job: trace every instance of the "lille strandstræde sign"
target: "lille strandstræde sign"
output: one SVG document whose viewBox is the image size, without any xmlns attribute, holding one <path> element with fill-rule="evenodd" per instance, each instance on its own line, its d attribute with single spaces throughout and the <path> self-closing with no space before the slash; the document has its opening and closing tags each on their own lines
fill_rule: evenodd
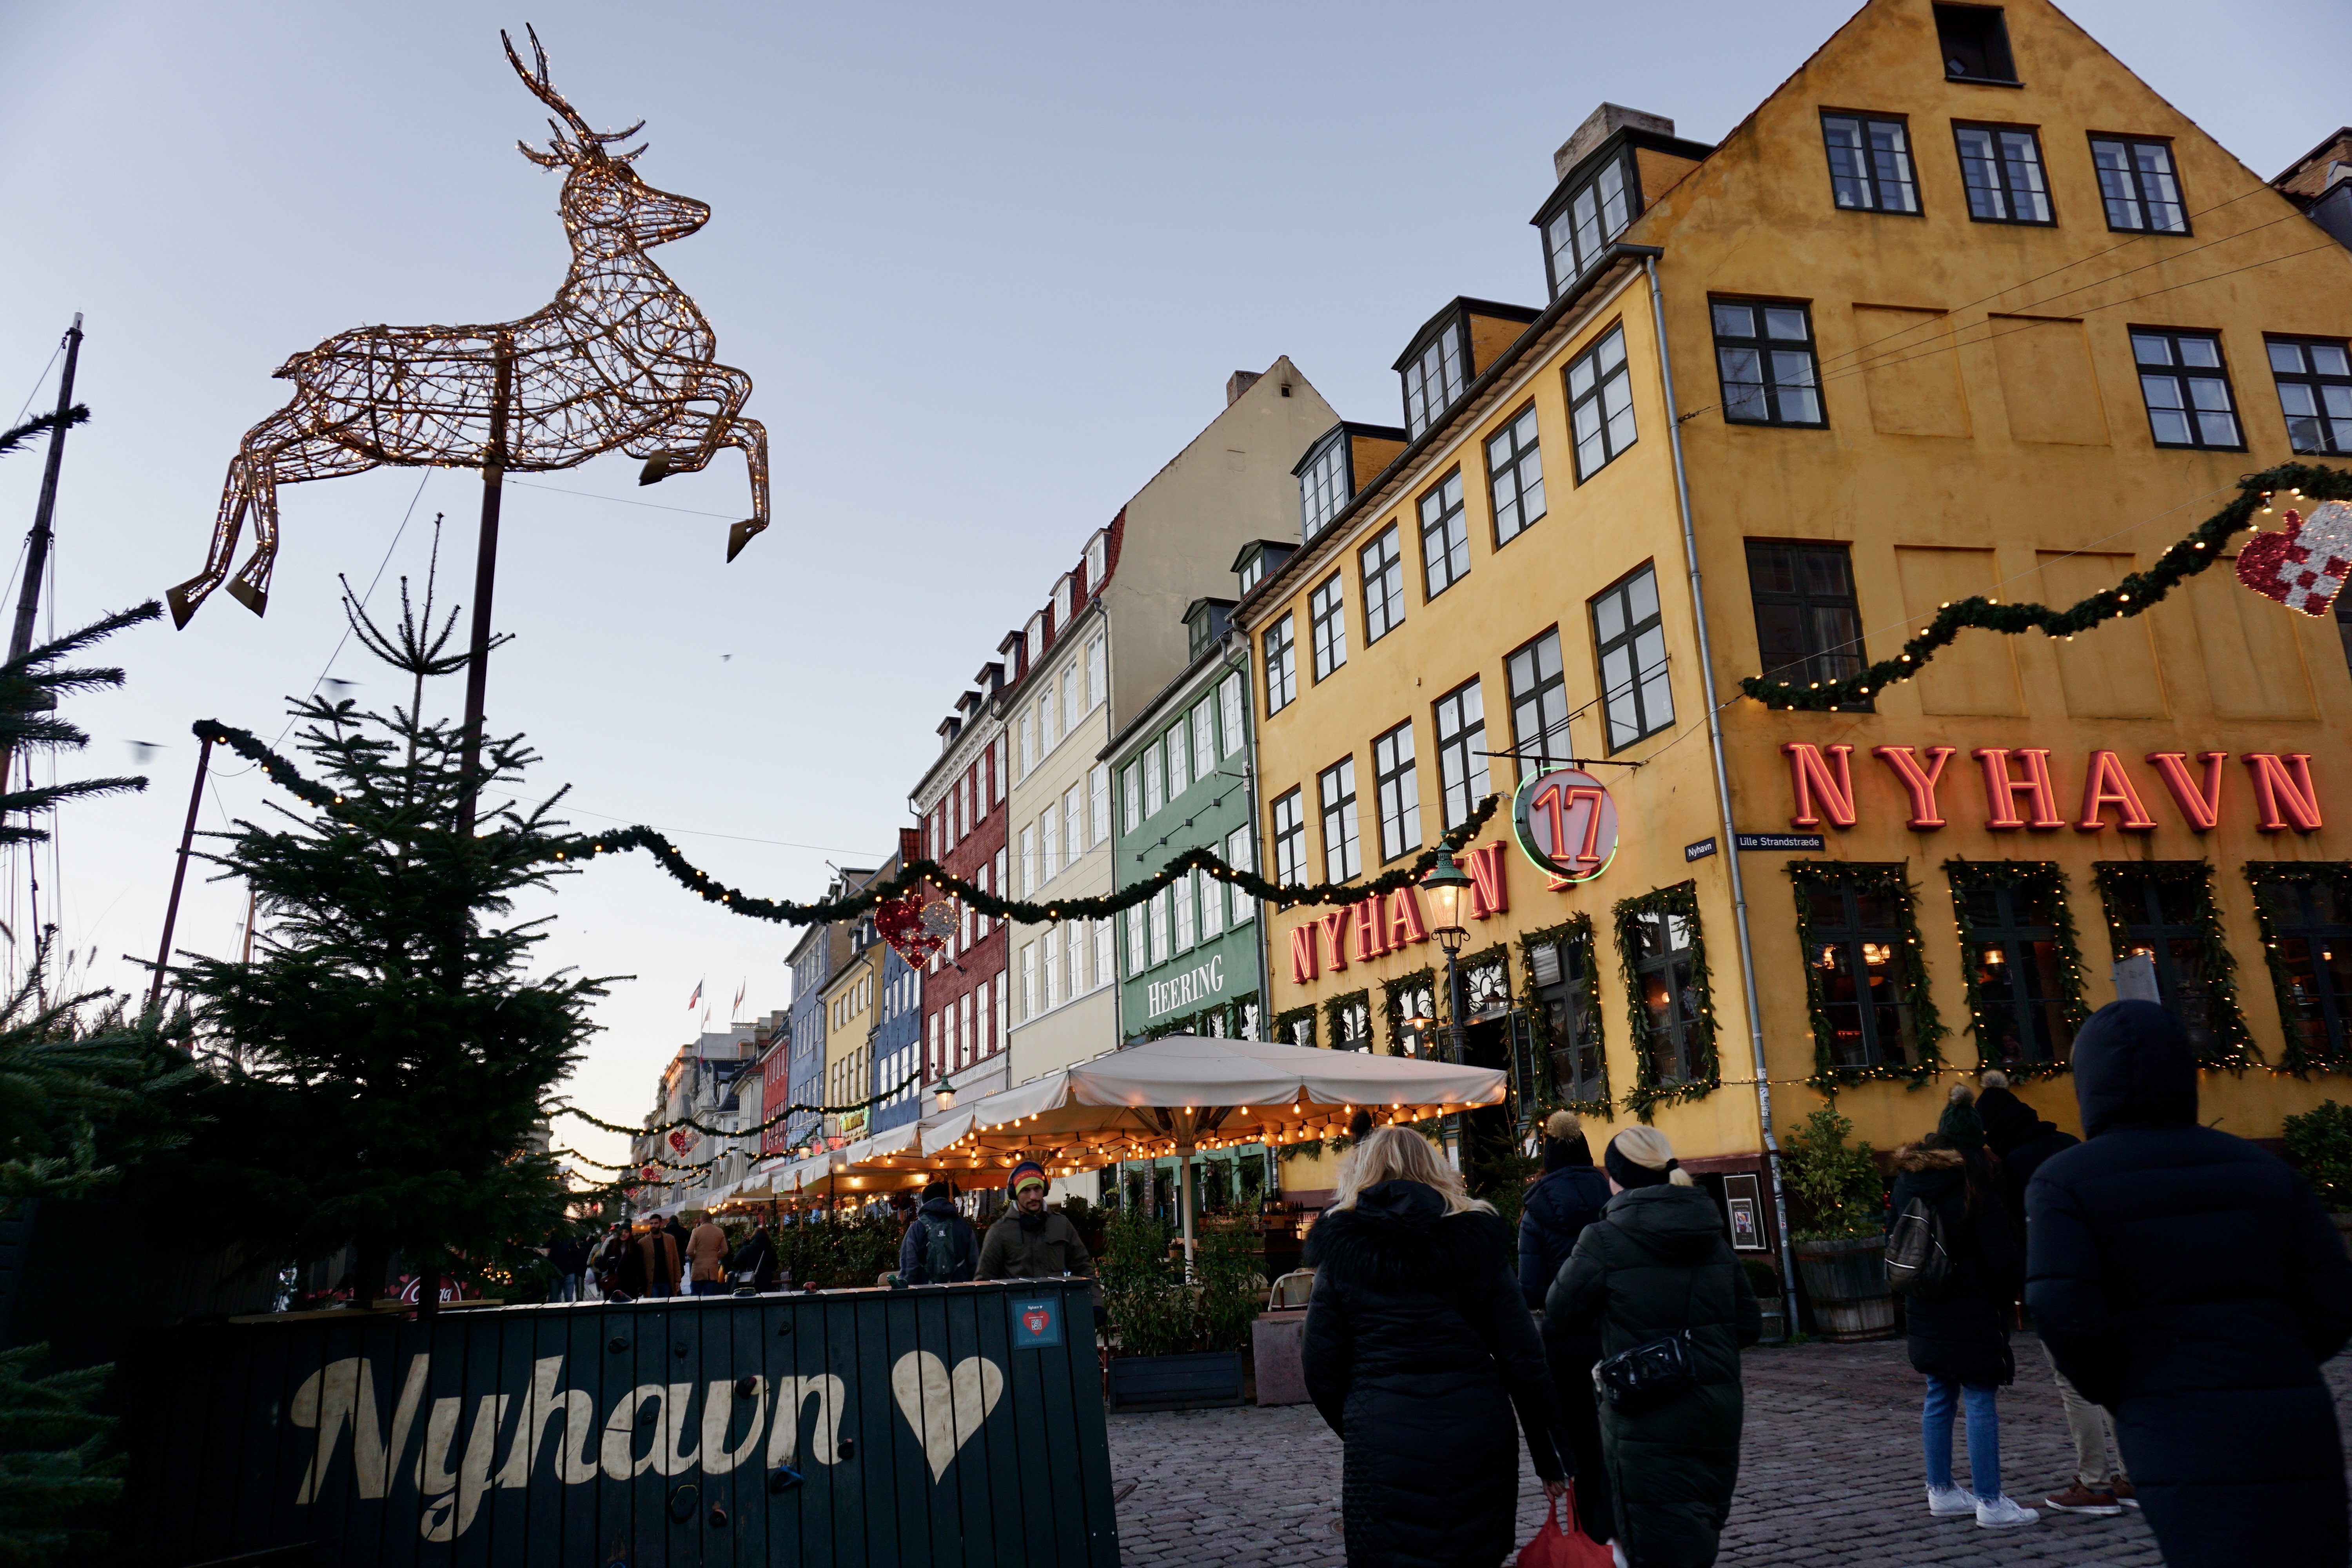
<svg viewBox="0 0 2352 1568">
<path fill-rule="evenodd" d="M 1979 747 L 1969 752 L 1980 768 L 1985 827 L 1997 831 L 2074 829 L 2093 834 L 2111 826 L 2126 832 L 2153 832 L 2160 825 L 2145 802 L 2161 796 L 2143 792 L 2121 756 L 2114 750 L 2094 749 L 2087 757 L 2077 811 L 2071 817 L 2061 809 L 2061 786 L 2052 769 L 2052 748 Z M 1791 742 L 1780 748 L 1790 762 L 1794 827 L 1853 826 L 1858 819 L 1858 798 L 1849 744 L 1822 745 Z M 2241 753 L 2252 789 L 2255 826 L 2263 833 L 2316 831 L 2324 817 L 2310 771 L 2310 753 Z M 2194 772 L 2187 752 L 2152 752 L 2143 759 L 2189 828 L 2200 834 L 2216 828 L 2223 814 L 2227 751 L 2198 752 Z M 1909 798 L 1908 827 L 1926 832 L 1948 826 L 1939 792 L 1957 747 L 1878 745 L 1870 750 Z"/>
<path fill-rule="evenodd" d="M 1519 847 L 1530 862 L 1554 879 L 1555 885 L 1574 885 L 1596 879 L 1608 869 L 1618 847 L 1618 813 L 1606 788 L 1590 773 L 1571 766 L 1534 773 L 1521 782 L 1514 796 L 1514 831 Z"/>
</svg>

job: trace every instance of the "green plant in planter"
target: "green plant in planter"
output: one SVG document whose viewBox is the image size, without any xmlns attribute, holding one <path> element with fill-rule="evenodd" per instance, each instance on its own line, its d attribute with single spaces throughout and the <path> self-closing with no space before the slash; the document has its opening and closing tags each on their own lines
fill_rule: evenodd
<svg viewBox="0 0 2352 1568">
<path fill-rule="evenodd" d="M 2310 1111 L 2286 1117 L 2283 1127 L 2289 1163 L 2305 1176 L 2327 1209 L 2339 1213 L 2352 1211 L 2352 1109 L 2330 1100 Z"/>
<path fill-rule="evenodd" d="M 1884 1183 L 1866 1142 L 1846 1143 L 1854 1123 L 1829 1106 L 1811 1111 L 1802 1127 L 1784 1135 L 1781 1160 L 1782 1182 L 1796 1196 L 1805 1222 L 1793 1232 L 1799 1241 L 1839 1240 L 1878 1235 L 1884 1225 Z"/>
<path fill-rule="evenodd" d="M 1193 1282 L 1188 1286 L 1170 1255 L 1175 1228 L 1147 1214 L 1123 1209 L 1111 1215 L 1104 1227 L 1105 1244 L 1098 1268 L 1109 1330 L 1123 1354 L 1157 1355 L 1243 1348 L 1248 1344 L 1265 1288 L 1251 1232 L 1234 1223 L 1210 1223 L 1196 1226 Z"/>
</svg>

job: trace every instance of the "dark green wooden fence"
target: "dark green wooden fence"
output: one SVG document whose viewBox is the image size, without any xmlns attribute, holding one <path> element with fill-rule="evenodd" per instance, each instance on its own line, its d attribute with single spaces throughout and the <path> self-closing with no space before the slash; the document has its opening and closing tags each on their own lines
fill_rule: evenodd
<svg viewBox="0 0 2352 1568">
<path fill-rule="evenodd" d="M 176 1332 L 132 1364 L 131 1477 L 113 1550 L 121 1562 L 174 1568 L 295 1547 L 287 1563 L 632 1568 L 937 1565 L 1114 1565 L 1119 1560 L 1090 1304 L 1083 1281 L 461 1310 L 428 1325 L 390 1316 L 236 1324 Z"/>
</svg>

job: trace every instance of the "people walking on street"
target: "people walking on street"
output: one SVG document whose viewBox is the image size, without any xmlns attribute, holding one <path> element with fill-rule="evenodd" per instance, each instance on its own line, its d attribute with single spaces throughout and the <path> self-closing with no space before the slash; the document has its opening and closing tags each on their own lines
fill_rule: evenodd
<svg viewBox="0 0 2352 1568">
<path fill-rule="evenodd" d="M 2158 1004 L 2121 1000 L 2097 1011 L 2073 1046 L 2073 1077 L 2086 1141 L 2043 1162 L 2028 1190 L 2028 1306 L 2059 1368 L 2085 1396 L 2110 1410 L 2146 1516 L 2169 1568 L 2341 1568 L 2350 1550 L 2341 1432 L 2320 1366 L 2352 1337 L 2352 1262 L 2334 1225 L 2304 1179 L 2266 1151 L 2199 1121 L 2198 1060 L 2182 1024 Z"/>
<path fill-rule="evenodd" d="M 1544 1173 L 1525 1194 L 1518 1231 L 1519 1279 L 1523 1297 L 1531 1310 L 1542 1310 L 1549 1288 L 1568 1261 L 1583 1229 L 1600 1217 L 1612 1194 L 1608 1180 L 1595 1165 L 1579 1117 L 1561 1110 L 1547 1119 L 1542 1151 Z M 1601 1447 L 1598 1409 L 1590 1372 L 1601 1354 L 1597 1327 L 1557 1325 L 1546 1315 L 1540 1338 L 1561 1410 L 1563 1432 L 1574 1457 L 1576 1513 L 1581 1529 L 1596 1542 L 1606 1543 L 1613 1537 L 1613 1509 Z"/>
<path fill-rule="evenodd" d="M 1922 1423 L 1927 1505 L 1935 1517 L 1973 1517 L 1979 1527 L 2000 1530 L 2034 1524 L 2040 1513 L 2006 1497 L 2000 1484 L 1998 1392 L 2015 1379 L 2008 1315 L 2022 1274 L 2022 1253 L 1985 1147 L 1985 1128 L 1967 1085 L 1955 1085 L 1936 1132 L 1895 1152 L 1891 1212 L 1897 1226 L 1917 1203 L 1924 1226 L 1942 1243 L 1946 1276 L 1933 1288 L 1906 1295 L 1909 1361 L 1927 1380 Z M 1953 1419 L 1964 1405 L 1970 1487 L 1958 1487 L 1953 1471 Z"/>
<path fill-rule="evenodd" d="M 2042 1498 L 2043 1505 L 2059 1511 L 2113 1516 L 2137 1504 L 2109 1414 L 2083 1396 L 2058 1369 L 2045 1342 L 2041 1353 L 2060 1395 L 2075 1452 L 2074 1477 L 2067 1488 Z M 1987 1145 L 1999 1163 L 2002 1194 L 2022 1249 L 2026 1230 L 2024 1194 L 2033 1174 L 2049 1157 L 2081 1142 L 2039 1115 L 2013 1092 L 2006 1075 L 1996 1069 L 1981 1074 L 1978 1107 L 1985 1130 Z"/>
<path fill-rule="evenodd" d="M 1534 1468 L 1556 1500 L 1573 1469 L 1559 1442 L 1558 1404 L 1534 1326 L 1512 1276 L 1510 1231 L 1487 1203 L 1475 1199 L 1418 1131 L 1391 1126 L 1371 1131 L 1342 1166 L 1338 1198 L 1309 1230 L 1303 1262 L 1317 1270 L 1303 1336 L 1303 1370 L 1309 1398 L 1343 1444 L 1341 1516 L 1350 1568 L 1406 1568 L 1500 1563 L 1515 1542 L 1519 1434 L 1523 1431 Z"/>
<path fill-rule="evenodd" d="M 908 1285 L 964 1282 L 974 1279 L 979 1251 L 970 1225 L 955 1207 L 949 1182 L 936 1179 L 924 1187 L 919 1205 L 901 1241 L 898 1272 Z"/>
<path fill-rule="evenodd" d="M 589 1241 L 584 1236 L 558 1236 L 551 1237 L 546 1255 L 551 1276 L 551 1301 L 570 1302 L 580 1300 L 583 1274 L 588 1263 Z"/>
<path fill-rule="evenodd" d="M 660 1218 L 650 1218 L 623 1258 L 620 1280 L 621 1292 L 632 1297 L 667 1297 L 678 1293 L 681 1256 L 676 1240 Z"/>
<path fill-rule="evenodd" d="M 593 1266 L 600 1296 L 609 1296 L 625 1289 L 624 1280 L 627 1268 L 627 1259 L 635 1249 L 635 1243 L 625 1222 L 616 1222 L 610 1226 L 597 1253 Z"/>
<path fill-rule="evenodd" d="M 772 1289 L 776 1280 L 778 1260 L 772 1237 L 766 1226 L 755 1223 L 727 1259 L 728 1275 L 737 1286 L 748 1286 L 761 1292 Z"/>
<path fill-rule="evenodd" d="M 1708 1568 L 1715 1561 L 1737 1479 L 1744 1412 L 1739 1351 L 1759 1340 L 1761 1317 L 1746 1274 L 1732 1252 L 1716 1204 L 1679 1168 L 1667 1138 L 1654 1128 L 1636 1124 L 1615 1136 L 1604 1154 L 1604 1171 L 1620 1190 L 1579 1237 L 1573 1252 L 1546 1297 L 1546 1326 L 1598 1331 L 1604 1367 L 1628 1351 L 1675 1342 L 1688 1358 L 1687 1384 L 1642 1401 L 1603 1403 L 1599 1421 L 1614 1509 L 1613 1552 L 1633 1568 Z"/>
<path fill-rule="evenodd" d="M 696 1296 L 725 1294 L 729 1289 L 724 1263 L 730 1247 L 723 1229 L 706 1213 L 688 1236 L 685 1250 L 689 1279 L 689 1293 Z"/>
<path fill-rule="evenodd" d="M 1064 1215 L 1045 1208 L 1048 1181 L 1043 1167 L 1034 1161 L 1016 1164 L 1006 1185 L 1013 1199 L 1013 1206 L 990 1227 L 980 1252 L 976 1273 L 980 1279 L 1039 1279 L 1073 1275 L 1087 1278 L 1097 1310 L 1100 1306 L 1100 1289 L 1090 1256 L 1076 1228 Z"/>
</svg>

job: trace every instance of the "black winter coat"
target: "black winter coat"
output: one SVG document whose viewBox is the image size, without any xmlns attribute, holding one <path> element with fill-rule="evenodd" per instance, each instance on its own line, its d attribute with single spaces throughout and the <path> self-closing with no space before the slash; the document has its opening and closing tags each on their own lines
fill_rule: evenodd
<svg viewBox="0 0 2352 1568">
<path fill-rule="evenodd" d="M 2022 1275 L 2023 1257 L 2006 1209 L 1996 1192 L 1982 1193 L 1974 1216 L 1969 1215 L 1963 1157 L 1958 1151 L 1906 1147 L 1896 1151 L 1891 1215 L 1898 1219 L 1914 1197 L 1925 1200 L 1939 1215 L 1954 1270 L 1946 1287 L 1932 1297 L 1906 1297 L 1909 1359 L 1916 1371 L 1976 1385 L 2005 1386 L 2015 1380 L 2007 1315 Z"/>
<path fill-rule="evenodd" d="M 1739 1350 L 1759 1339 L 1761 1319 L 1747 1277 L 1730 1249 L 1720 1214 L 1702 1189 L 1662 1184 L 1624 1191 L 1611 1199 L 1601 1220 L 1587 1227 L 1547 1299 L 1547 1321 L 1566 1327 L 1598 1324 L 1604 1358 L 1690 1327 L 1697 1361 L 1698 1386 L 1656 1407 L 1627 1415 L 1602 1405 L 1600 1417 L 1615 1500 L 1618 1542 L 1635 1568 L 1705 1568 L 1713 1563 L 1737 1479 L 1743 1408 Z"/>
<path fill-rule="evenodd" d="M 1354 1568 L 1494 1568 L 1515 1544 L 1518 1459 L 1514 1405 L 1536 1470 L 1545 1479 L 1565 1479 L 1556 1400 L 1538 1336 L 1511 1276 L 1509 1229 L 1491 1213 L 1449 1214 L 1441 1194 L 1423 1184 L 1391 1180 L 1363 1191 L 1353 1208 L 1328 1210 L 1310 1230 L 1303 1261 L 1317 1269 L 1304 1335 L 1303 1367 L 1307 1391 L 1323 1418 L 1343 1440 L 1342 1511 L 1348 1562 Z"/>
<path fill-rule="evenodd" d="M 2034 1174 L 2047 1159 L 2081 1141 L 2045 1120 L 2007 1088 L 1986 1089 L 1978 1099 L 1978 1110 L 1985 1127 L 1987 1145 L 2000 1163 L 2003 1196 L 2021 1245 L 2025 1225 L 2024 1194 Z"/>
<path fill-rule="evenodd" d="M 2341 1567 L 2348 1555 L 2344 1463 L 2335 1409 L 2318 1367 L 2352 1336 L 2352 1264 L 2329 1218 L 2302 1178 L 2264 1150 L 2197 1122 L 2197 1063 L 2181 1025 L 2156 1004 L 2121 1001 L 2100 1009 L 2077 1037 L 2072 1065 L 2087 1141 L 2046 1161 L 2029 1189 L 2029 1306 L 2058 1366 L 2084 1395 L 2109 1408 L 2145 1514 L 2171 1568 L 2263 1564 L 2263 1568 Z"/>
<path fill-rule="evenodd" d="M 970 1224 L 957 1210 L 951 1198 L 926 1198 L 902 1237 L 898 1271 L 909 1285 L 964 1282 L 974 1279 L 979 1249 Z M 949 1268 L 940 1278 L 933 1279 L 929 1269 L 929 1247 L 934 1229 L 944 1232 L 950 1256 Z"/>
<path fill-rule="evenodd" d="M 1518 1230 L 1519 1281 L 1529 1309 L 1543 1309 L 1548 1291 L 1570 1257 L 1584 1227 L 1598 1219 L 1612 1196 L 1607 1177 L 1593 1165 L 1570 1164 L 1548 1173 L 1526 1192 Z"/>
</svg>

